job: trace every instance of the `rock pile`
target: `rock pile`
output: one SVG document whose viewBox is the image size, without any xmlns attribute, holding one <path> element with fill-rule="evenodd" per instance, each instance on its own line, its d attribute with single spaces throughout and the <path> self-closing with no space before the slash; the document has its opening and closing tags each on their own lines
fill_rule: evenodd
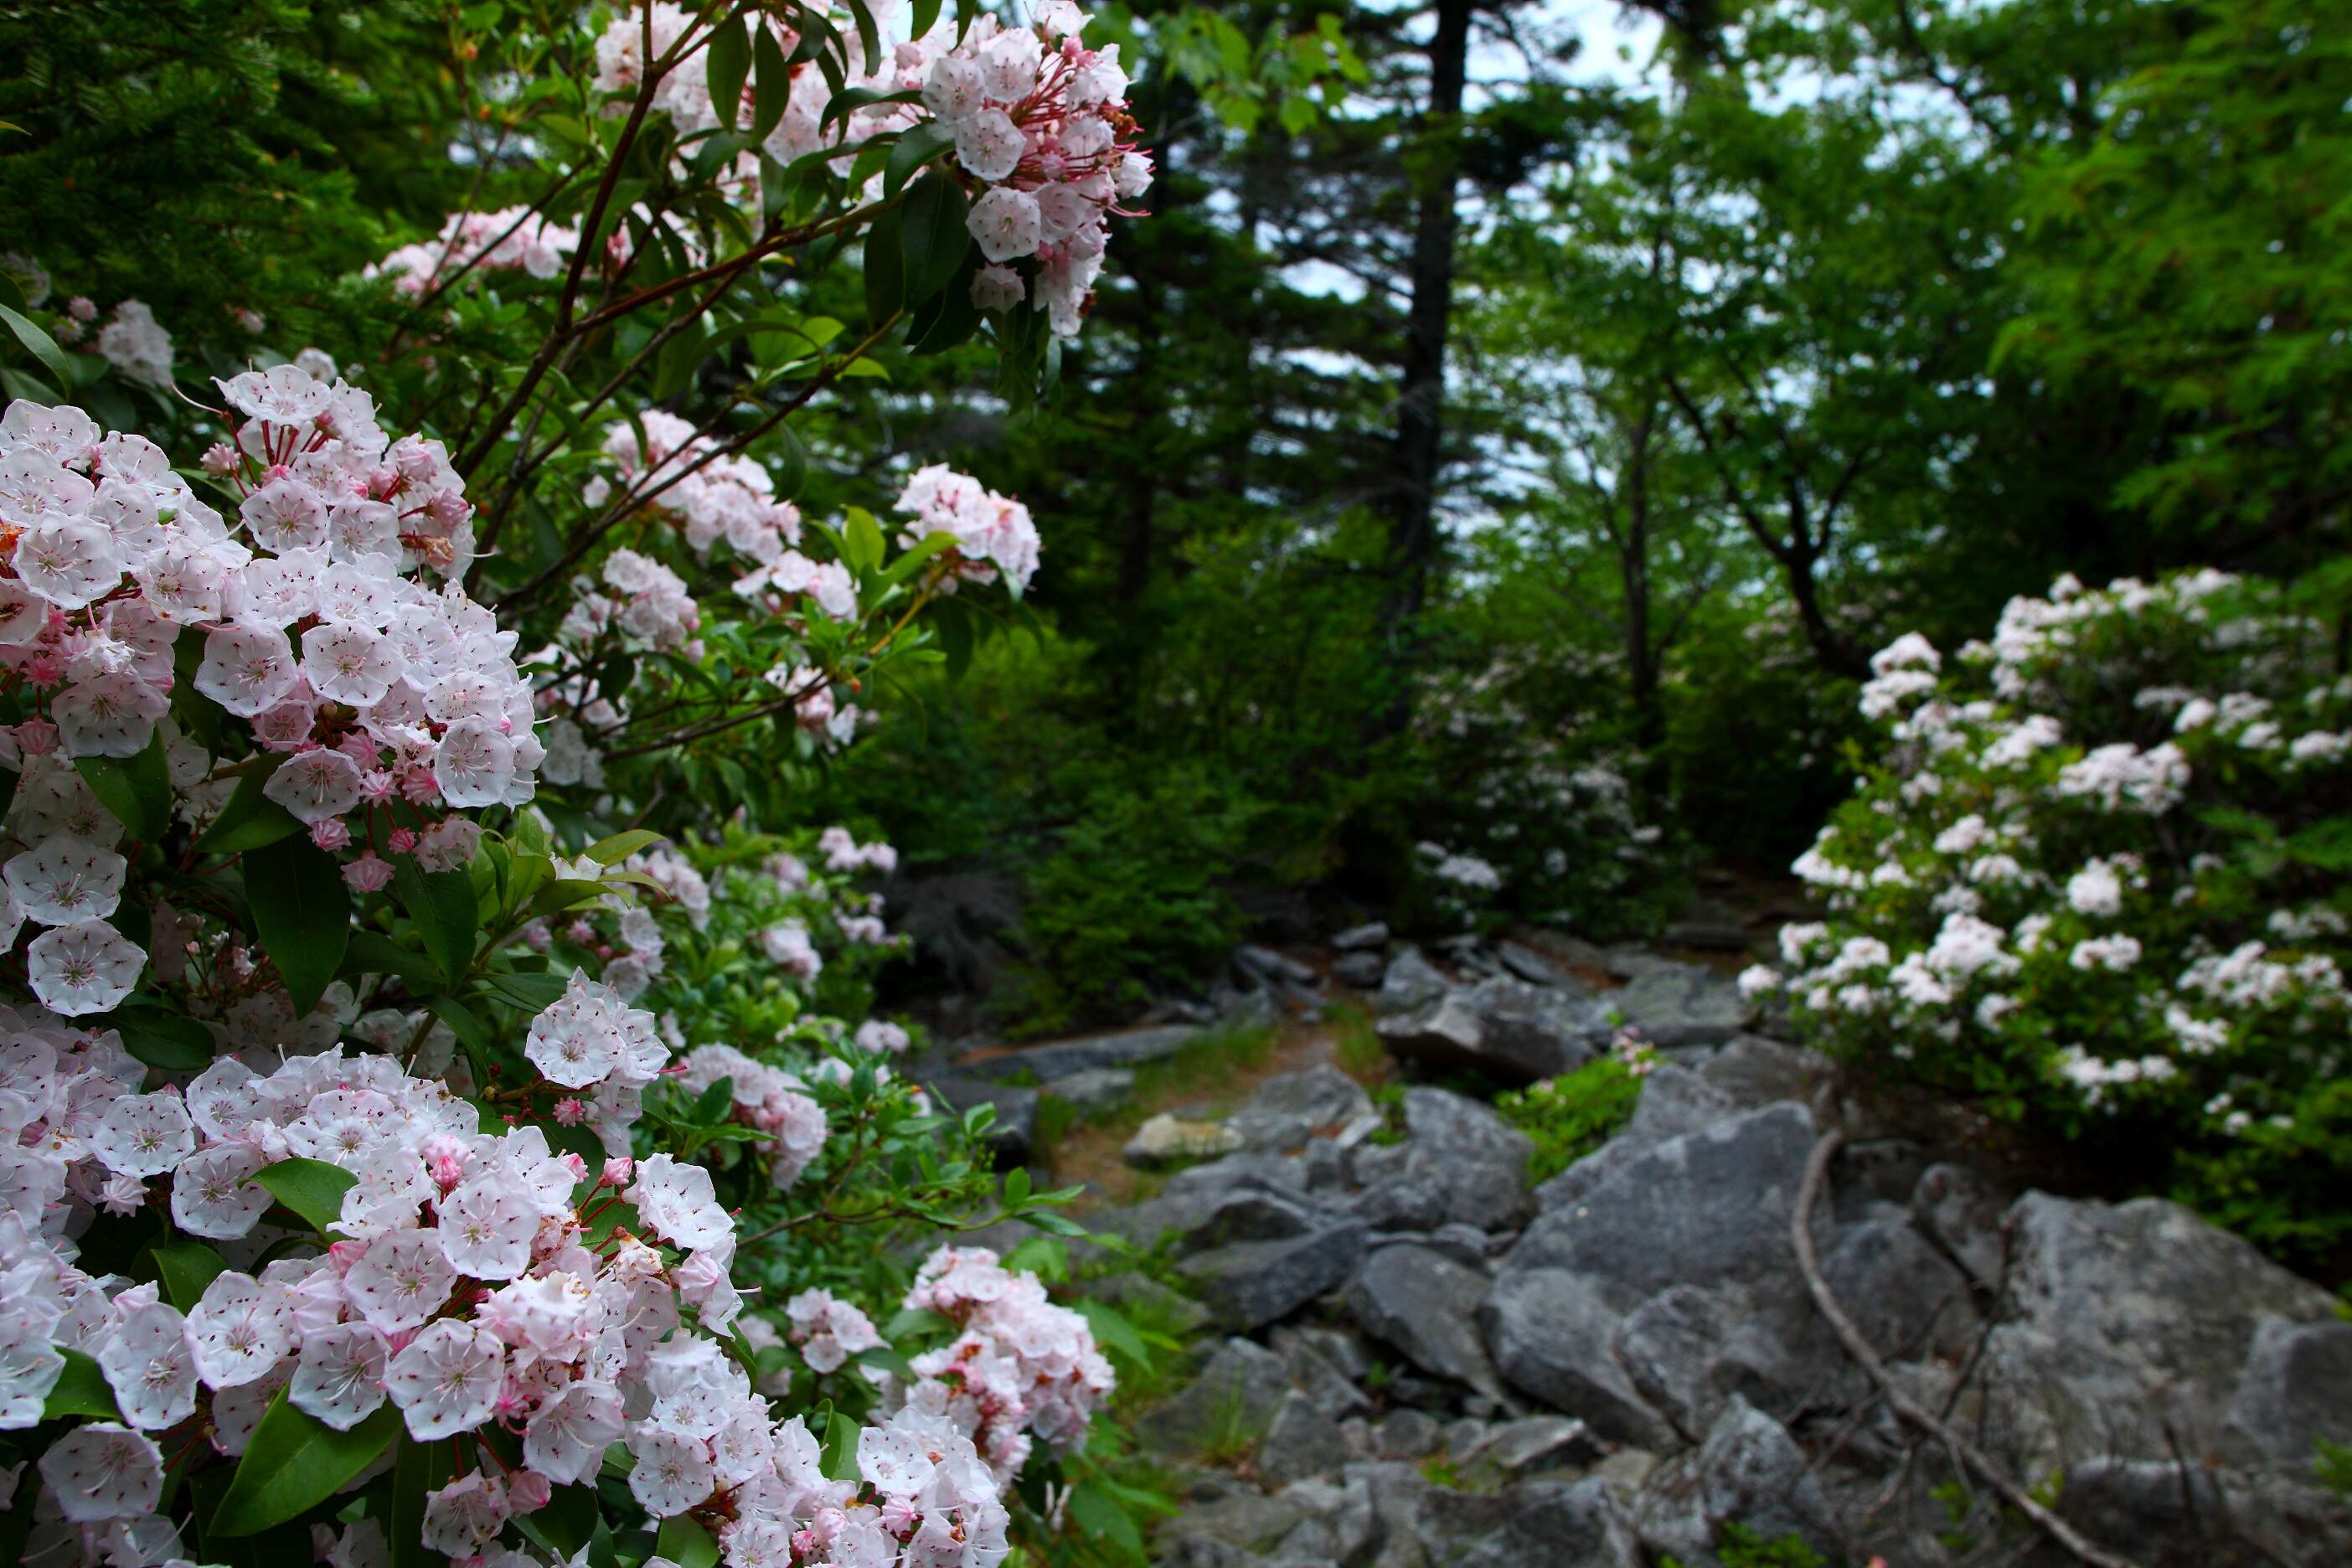
<svg viewBox="0 0 2352 1568">
<path fill-rule="evenodd" d="M 1519 1081 L 1575 1067 L 1628 1023 L 1669 1049 L 1621 1135 L 1540 1187 L 1527 1183 L 1528 1142 L 1481 1100 L 1432 1086 L 1406 1089 L 1398 1132 L 1360 1088 L 1330 1067 L 1277 1079 L 1216 1128 L 1219 1157 L 1178 1171 L 1150 1200 L 1091 1220 L 1144 1243 L 1164 1239 L 1219 1330 L 1194 1379 L 1145 1425 L 1144 1436 L 1195 1477 L 1184 1509 L 1158 1539 L 1160 1560 L 1186 1568 L 1643 1568 L 1664 1561 L 1715 1568 L 1727 1525 L 1807 1540 L 1830 1561 L 1916 1568 L 2067 1562 L 2020 1519 L 1955 1482 L 1950 1458 L 1898 1420 L 1812 1306 L 1790 1239 L 1807 1157 L 1831 1125 L 1853 1140 L 1807 1219 L 1827 1285 L 1903 1388 L 1982 1447 L 2087 1536 L 2144 1566 L 2352 1562 L 2352 1506 L 2315 1481 L 2315 1444 L 2352 1441 L 2352 1331 L 2327 1295 L 2176 1205 L 2149 1198 L 2118 1205 L 1995 1191 L 1981 1177 L 1856 1123 L 1816 1058 L 1758 1033 L 1727 981 L 1637 951 L 1601 955 L 1627 984 L 1595 992 L 1540 953 L 1505 946 L 1451 974 L 1408 948 L 1380 973 L 1381 1036 L 1402 1058 Z M 1381 936 L 1351 931 L 1343 952 L 1378 952 Z"/>
</svg>

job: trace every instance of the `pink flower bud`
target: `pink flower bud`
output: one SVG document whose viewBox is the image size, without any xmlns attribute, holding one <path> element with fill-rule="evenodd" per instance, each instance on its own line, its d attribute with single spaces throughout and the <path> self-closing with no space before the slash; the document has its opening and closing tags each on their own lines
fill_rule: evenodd
<svg viewBox="0 0 2352 1568">
<path fill-rule="evenodd" d="M 585 1160 L 576 1152 L 567 1152 L 558 1156 L 559 1162 L 564 1164 L 571 1173 L 575 1183 L 585 1179 L 587 1172 Z"/>
<path fill-rule="evenodd" d="M 352 841 L 352 836 L 348 825 L 341 818 L 327 818 L 311 825 L 310 835 L 314 845 L 322 850 L 334 851 L 348 847 Z"/>
<path fill-rule="evenodd" d="M 59 733 L 54 724 L 44 719 L 30 719 L 17 725 L 15 731 L 16 739 L 21 752 L 27 755 L 45 755 L 54 751 L 59 742 Z"/>
<path fill-rule="evenodd" d="M 512 1473 L 508 1479 L 508 1496 L 511 1510 L 516 1514 L 530 1513 L 546 1506 L 551 1499 L 551 1483 L 549 1478 L 535 1471 L 525 1469 Z"/>
<path fill-rule="evenodd" d="M 417 841 L 417 833 L 405 827 L 395 827 L 390 834 L 388 839 L 389 847 L 396 855 L 412 852 Z"/>
<path fill-rule="evenodd" d="M 586 1119 L 588 1112 L 585 1103 L 577 1097 L 565 1097 L 556 1102 L 553 1108 L 553 1117 L 559 1124 L 566 1127 L 577 1125 Z"/>
<path fill-rule="evenodd" d="M 353 890 L 363 892 L 381 890 L 393 880 L 394 869 L 390 862 L 377 857 L 373 849 L 368 849 L 342 868 L 342 877 Z"/>
<path fill-rule="evenodd" d="M 214 443 L 203 455 L 200 461 L 205 472 L 217 476 L 226 476 L 235 472 L 239 461 L 236 452 L 226 443 Z"/>
<path fill-rule="evenodd" d="M 633 1158 L 626 1156 L 608 1158 L 604 1166 L 601 1178 L 602 1184 L 617 1189 L 627 1185 L 632 1178 L 634 1164 Z"/>
</svg>

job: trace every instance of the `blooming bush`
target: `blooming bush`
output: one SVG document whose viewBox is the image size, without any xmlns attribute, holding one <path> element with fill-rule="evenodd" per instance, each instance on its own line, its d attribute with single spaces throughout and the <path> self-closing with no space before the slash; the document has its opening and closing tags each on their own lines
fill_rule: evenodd
<svg viewBox="0 0 2352 1568">
<path fill-rule="evenodd" d="M 2340 1184 L 2352 1171 L 2352 1106 L 2346 1094 L 2347 1002 L 2343 968 L 2352 946 L 2352 681 L 2340 674 L 2327 631 L 2294 615 L 2273 589 L 2207 572 L 2091 591 L 2063 580 L 2047 598 L 2013 600 L 1990 642 L 1963 648 L 1952 670 L 1923 638 L 1906 636 L 1875 657 L 1861 706 L 1888 736 L 1878 764 L 1795 868 L 1830 903 L 1829 921 L 1783 930 L 1784 975 L 1760 968 L 1743 979 L 1752 992 L 1785 989 L 1790 1005 L 1831 1047 L 1891 1075 L 1975 1097 L 1996 1112 L 2145 1163 L 2162 1160 L 2185 1194 L 2276 1248 L 2323 1247 L 2352 1227 Z"/>
<path fill-rule="evenodd" d="M 896 519 L 797 500 L 811 463 L 789 416 L 892 356 L 989 331 L 1027 384 L 1082 316 L 1108 221 L 1147 178 L 1113 52 L 1087 50 L 1066 7 L 1037 28 L 958 25 L 885 51 L 871 19 L 715 4 L 548 13 L 473 43 L 520 152 L 487 149 L 482 195 L 343 287 L 381 315 L 373 339 L 181 384 L 218 345 L 190 353 L 137 300 L 12 316 L 12 341 L 119 427 L 60 402 L 16 400 L 0 418 L 0 1096 L 1 1539 L 26 1553 L 121 1567 L 315 1551 L 335 1563 L 792 1564 L 995 1564 L 1013 1543 L 1103 1536 L 1120 1507 L 1087 1480 L 1086 1433 L 1112 1378 L 1093 1327 L 985 1252 L 941 1253 L 922 1314 L 902 1309 L 933 1232 L 1015 1217 L 1066 1233 L 1052 1194 L 991 1169 L 985 1110 L 945 1116 L 901 1067 L 913 1035 L 866 1012 L 866 975 L 895 946 L 870 884 L 893 851 L 794 816 L 795 768 L 855 743 L 879 673 L 968 646 L 1039 568 L 1038 531 L 1021 503 L 937 467 L 895 476 Z M 852 342 L 802 299 L 837 258 L 860 264 L 868 322 Z M 141 387 L 175 455 L 141 434 L 110 378 Z"/>
</svg>

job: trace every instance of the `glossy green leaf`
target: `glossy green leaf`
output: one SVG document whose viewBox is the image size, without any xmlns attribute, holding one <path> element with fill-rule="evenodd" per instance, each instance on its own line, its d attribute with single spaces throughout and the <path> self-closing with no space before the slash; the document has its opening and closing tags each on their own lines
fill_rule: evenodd
<svg viewBox="0 0 2352 1568">
<path fill-rule="evenodd" d="M 446 1568 L 447 1558 L 425 1549 L 422 1542 L 425 1511 L 429 1495 L 450 1479 L 453 1445 L 446 1443 L 418 1443 L 401 1436 L 395 1451 L 386 1532 L 391 1545 L 393 1568 Z"/>
<path fill-rule="evenodd" d="M 44 1420 L 79 1415 L 119 1421 L 121 1415 L 110 1387 L 96 1361 L 79 1350 L 59 1347 L 67 1364 L 42 1407 Z"/>
<path fill-rule="evenodd" d="M 162 731 L 160 727 L 142 751 L 129 758 L 86 756 L 76 758 L 74 765 L 100 800 L 134 838 L 147 842 L 159 840 L 169 826 L 173 794 Z"/>
<path fill-rule="evenodd" d="M 895 195 L 930 160 L 954 144 L 954 132 L 936 122 L 924 122 L 906 131 L 893 146 L 885 167 L 885 199 Z"/>
<path fill-rule="evenodd" d="M 340 1218 L 344 1194 L 357 1183 L 353 1174 L 328 1163 L 306 1158 L 293 1158 L 267 1165 L 251 1179 L 270 1192 L 280 1203 L 321 1232 Z"/>
<path fill-rule="evenodd" d="M 714 1568 L 719 1555 L 717 1545 L 706 1528 L 688 1515 L 680 1514 L 663 1520 L 656 1539 L 656 1554 L 677 1564 L 679 1568 Z"/>
<path fill-rule="evenodd" d="M 463 869 L 436 872 L 425 870 L 412 855 L 394 856 L 394 888 L 396 897 L 409 917 L 448 987 L 456 987 L 472 966 L 478 929 L 477 902 L 470 876 Z"/>
<path fill-rule="evenodd" d="M 788 106 L 792 84 L 790 63 L 772 32 L 763 25 L 753 34 L 754 110 L 749 138 L 755 143 L 764 142 L 781 121 Z"/>
<path fill-rule="evenodd" d="M 113 1014 L 110 1019 L 129 1052 L 143 1064 L 168 1071 L 194 1072 L 208 1067 L 217 1053 L 214 1038 L 199 1021 L 154 1007 L 125 1007 Z"/>
<path fill-rule="evenodd" d="M 282 806 L 266 798 L 262 791 L 284 758 L 273 755 L 263 758 L 254 771 L 242 775 L 226 804 L 198 842 L 198 847 L 211 853 L 239 853 L 279 841 L 299 831 L 302 824 Z"/>
<path fill-rule="evenodd" d="M 226 1263 L 214 1248 L 195 1240 L 182 1239 L 156 1243 L 148 1249 L 168 1300 L 184 1313 L 192 1310 L 199 1302 L 204 1291 L 217 1276 L 227 1269 Z"/>
<path fill-rule="evenodd" d="M 60 386 L 70 388 L 75 384 L 76 379 L 70 360 L 53 337 L 30 320 L 6 306 L 0 306 L 0 316 L 21 344 L 58 378 Z"/>
<path fill-rule="evenodd" d="M 341 963 L 351 933 L 350 892 L 333 858 L 302 837 L 291 837 L 245 853 L 242 858 L 247 895 L 263 952 L 275 963 L 297 1016 L 308 1013 L 316 1004 Z"/>
<path fill-rule="evenodd" d="M 899 209 L 893 207 L 879 215 L 869 229 L 864 249 L 863 278 L 865 301 L 868 323 L 877 329 L 900 308 L 906 297 L 903 258 L 900 244 L 901 220 Z"/>
<path fill-rule="evenodd" d="M 535 1015 L 562 996 L 568 986 L 568 976 L 518 972 L 491 973 L 481 978 L 480 986 L 484 993 L 514 1007 Z"/>
<path fill-rule="evenodd" d="M 908 186 L 902 205 L 900 223 L 904 298 L 909 302 L 928 300 L 945 287 L 957 274 L 972 242 L 965 222 L 969 204 L 960 184 L 943 170 L 928 169 Z"/>
<path fill-rule="evenodd" d="M 853 1482 L 859 1478 L 856 1450 L 860 1429 L 859 1424 L 836 1407 L 830 1413 L 821 1441 L 821 1469 L 829 1479 Z"/>
<path fill-rule="evenodd" d="M 587 858 L 603 866 L 612 866 L 651 846 L 664 841 L 666 836 L 646 829 L 632 829 L 613 835 L 592 845 L 584 852 Z"/>
<path fill-rule="evenodd" d="M 739 118 L 742 90 L 752 63 L 751 40 L 744 16 L 739 11 L 718 28 L 709 42 L 706 79 L 712 107 L 723 127 L 732 132 Z"/>
</svg>

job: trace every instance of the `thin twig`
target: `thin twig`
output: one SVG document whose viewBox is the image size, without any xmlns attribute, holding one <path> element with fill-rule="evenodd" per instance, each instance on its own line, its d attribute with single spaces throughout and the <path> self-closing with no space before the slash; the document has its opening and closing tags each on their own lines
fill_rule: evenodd
<svg viewBox="0 0 2352 1568">
<path fill-rule="evenodd" d="M 1840 1306 L 1819 1268 L 1810 1222 L 1830 1161 L 1843 1142 L 1843 1133 L 1833 1129 L 1818 1142 L 1811 1153 L 1795 1202 L 1790 1229 L 1799 1269 L 1815 1303 L 1843 1345 L 1901 1418 L 1938 1439 L 2006 1503 L 2016 1509 L 2064 1551 L 2091 1568 L 2137 1568 L 2132 1561 L 2096 1546 L 2033 1498 L 1987 1456 L 1895 1384 L 1878 1355 Z"/>
</svg>

